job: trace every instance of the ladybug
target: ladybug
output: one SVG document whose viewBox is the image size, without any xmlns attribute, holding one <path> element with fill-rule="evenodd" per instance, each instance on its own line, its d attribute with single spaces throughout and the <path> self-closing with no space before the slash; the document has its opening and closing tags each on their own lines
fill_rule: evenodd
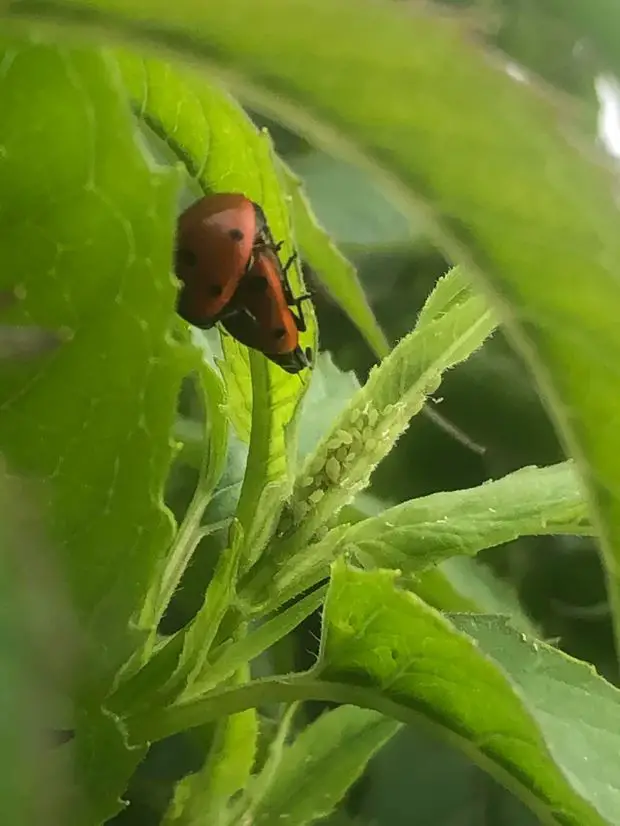
<svg viewBox="0 0 620 826">
<path fill-rule="evenodd" d="M 254 250 L 270 244 L 277 250 L 270 233 L 264 213 L 260 206 L 240 194 L 224 193 L 202 198 L 185 210 L 179 218 L 175 254 L 175 273 L 182 283 L 177 302 L 177 310 L 180 316 L 194 326 L 204 329 L 212 327 L 219 319 L 235 293 L 240 281 L 252 263 Z"/>
<path fill-rule="evenodd" d="M 286 274 L 296 256 L 292 256 L 283 269 L 276 252 L 276 247 L 266 246 L 256 252 L 253 263 L 242 280 L 231 304 L 231 314 L 221 321 L 223 326 L 233 337 L 250 348 L 258 350 L 289 373 L 297 373 L 312 364 L 313 353 L 311 348 L 302 349 L 299 343 L 299 333 L 307 330 L 302 307 L 303 302 L 310 299 L 311 295 L 303 295 L 297 298 L 293 296 Z"/>
</svg>

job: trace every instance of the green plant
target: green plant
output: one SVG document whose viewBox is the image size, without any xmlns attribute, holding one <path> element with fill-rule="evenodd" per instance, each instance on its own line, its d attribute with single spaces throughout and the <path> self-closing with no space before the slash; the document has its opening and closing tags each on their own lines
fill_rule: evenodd
<svg viewBox="0 0 620 826">
<path fill-rule="evenodd" d="M 546 643 L 516 607 L 509 618 L 458 592 L 438 564 L 525 536 L 563 534 L 599 537 L 616 635 L 620 626 L 618 566 L 620 458 L 617 366 L 620 361 L 617 210 L 611 171 L 582 148 L 578 119 L 488 62 L 455 21 L 393 4 L 338 0 L 232 0 L 223 3 L 141 0 L 0 0 L 3 29 L 0 62 L 0 224 L 2 325 L 43 331 L 46 346 L 24 359 L 5 353 L 0 365 L 0 448 L 12 473 L 38 480 L 37 498 L 83 641 L 73 695 L 75 787 L 66 793 L 67 823 L 99 824 L 110 818 L 150 743 L 193 728 L 204 753 L 201 768 L 179 782 L 164 823 L 310 823 L 330 813 L 373 756 L 404 723 L 427 723 L 526 802 L 544 824 L 620 824 L 620 693 L 588 666 Z M 321 356 L 315 375 L 290 376 L 227 337 L 192 335 L 174 314 L 175 283 L 169 271 L 180 186 L 187 191 L 242 191 L 262 205 L 286 257 L 297 247 L 382 361 L 362 388 Z M 479 349 L 500 324 L 526 362 L 572 459 L 544 468 L 527 467 L 483 486 L 422 497 L 367 514 L 361 496 L 374 471 L 439 387 L 444 373 Z M 419 216 L 418 195 L 429 203 L 438 242 L 462 264 L 437 282 L 411 332 L 391 351 L 352 268 L 315 220 L 298 181 L 238 105 L 217 85 L 221 80 L 255 107 L 295 126 L 316 142 L 372 171 L 406 215 Z M 256 677 L 250 666 L 323 605 L 319 660 L 307 671 Z M 195 572 L 201 604 L 164 637 L 160 629 Z M 597 2 L 583 24 L 610 61 L 618 61 Z M 298 703 L 315 700 L 341 705 L 303 727 L 296 724 Z M 211 75 L 137 50 L 141 45 L 198 61 Z M 273 734 L 257 711 L 276 703 L 288 705 Z M 222 480 L 241 465 L 241 481 Z M 80 41 L 84 28 L 99 41 Z M 120 33 L 132 46 L 111 41 Z"/>
</svg>

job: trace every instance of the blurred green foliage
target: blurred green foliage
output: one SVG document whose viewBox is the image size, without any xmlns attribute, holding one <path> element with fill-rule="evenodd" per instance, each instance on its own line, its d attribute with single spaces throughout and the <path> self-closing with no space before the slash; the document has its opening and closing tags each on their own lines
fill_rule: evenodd
<svg viewBox="0 0 620 826">
<path fill-rule="evenodd" d="M 162 820 L 175 824 L 174 784 L 190 774 L 176 789 L 179 818 L 220 817 L 218 793 L 237 801 L 246 783 L 254 795 L 252 810 L 263 824 L 280 813 L 308 819 L 327 813 L 383 742 L 399 731 L 376 755 L 329 822 L 401 826 L 526 826 L 539 820 L 506 790 L 461 753 L 414 726 L 403 728 L 366 710 L 345 711 L 318 724 L 329 729 L 306 727 L 305 744 L 285 748 L 278 706 L 267 708 L 259 733 L 254 712 L 203 725 L 155 744 L 132 778 L 127 795 L 131 805 L 109 821 L 117 826 L 154 826 Z M 134 502 L 132 484 L 156 466 L 162 483 L 167 462 L 175 454 L 166 484 L 165 503 L 179 523 L 188 514 L 201 481 L 206 437 L 216 470 L 204 488 L 205 526 L 229 519 L 241 501 L 242 526 L 260 536 L 271 524 L 255 526 L 257 512 L 270 513 L 286 486 L 284 434 L 303 388 L 225 340 L 222 346 L 213 334 L 201 343 L 211 368 L 219 357 L 225 386 L 204 394 L 189 373 L 197 364 L 197 352 L 171 322 L 172 291 L 165 264 L 173 240 L 148 230 L 158 209 L 171 219 L 173 171 L 164 171 L 156 192 L 147 192 L 152 174 L 128 140 L 122 165 L 113 157 L 108 163 L 123 167 L 122 198 L 134 206 L 131 221 L 143 250 L 137 258 L 109 256 L 123 244 L 99 239 L 107 250 L 107 267 L 96 268 L 106 255 L 93 251 L 87 267 L 101 278 L 101 296 L 119 294 L 114 274 L 133 266 L 143 292 L 132 294 L 138 310 L 124 321 L 135 330 L 135 351 L 153 358 L 145 378 L 119 348 L 106 402 L 119 423 L 110 433 L 93 435 L 88 441 L 99 449 L 103 460 L 125 440 L 123 422 L 131 420 L 134 399 L 149 401 L 150 427 L 161 433 L 156 454 L 137 436 L 125 472 L 124 502 Z M 367 494 L 352 505 L 352 519 L 379 512 L 385 507 L 437 492 L 470 488 L 528 465 L 551 465 L 566 456 L 527 370 L 502 333 L 498 333 L 444 380 L 433 401 L 434 408 L 484 452 L 477 451 L 427 417 L 419 416 L 374 473 Z M 248 111 L 257 126 L 267 128 L 279 157 L 301 178 L 315 213 L 343 253 L 354 264 L 369 305 L 391 345 L 410 332 L 429 293 L 452 264 L 428 234 L 423 209 L 403 212 L 375 175 L 319 148 L 256 105 L 249 95 Z M 485 605 L 514 606 L 515 626 L 533 628 L 566 652 L 590 662 L 613 683 L 618 677 L 604 576 L 594 540 L 584 536 L 527 536 L 478 555 L 482 571 L 471 580 L 489 583 Z M 243 119 L 223 133 L 228 145 L 211 144 L 210 120 L 233 118 L 216 93 L 189 76 L 172 91 L 172 77 L 154 59 L 149 82 L 129 51 L 120 63 L 137 120 L 153 103 L 152 91 L 167 90 L 168 124 L 143 118 L 141 137 L 164 166 L 181 157 L 192 176 L 180 198 L 185 203 L 195 197 L 197 181 L 207 192 L 215 180 L 247 191 L 267 208 L 272 225 L 292 250 L 294 242 L 285 195 L 271 166 L 271 143 Z M 539 94 L 589 136 L 595 136 L 596 101 L 593 80 L 606 69 L 607 54 L 550 0 L 444 0 L 439 15 L 455 16 L 469 35 L 500 51 L 512 72 L 530 73 Z M 325 279 L 304 260 L 303 277 L 314 288 L 322 362 L 301 415 L 299 454 L 310 455 L 328 422 L 342 410 L 377 359 L 363 335 L 325 288 Z M 203 536 L 158 629 L 171 640 L 198 616 L 211 620 L 214 589 L 204 597 L 210 582 L 228 588 L 220 560 L 236 547 L 224 528 Z M 255 676 L 310 669 L 318 658 L 322 619 L 318 610 L 256 662 Z M 117 665 L 127 647 L 126 624 L 149 576 L 138 564 L 143 578 L 125 577 L 122 612 L 95 578 L 105 611 L 94 615 L 91 631 Z M 421 574 L 418 592 L 430 605 L 454 599 L 452 611 L 464 610 L 477 599 L 459 584 L 459 566 L 443 566 L 443 582 Z M 78 76 L 94 76 L 108 102 L 106 145 L 116 145 L 110 133 L 126 129 L 129 116 L 100 63 L 85 48 Z M 32 466 L 51 449 L 50 434 L 37 420 L 37 404 L 25 393 L 17 419 L 1 419 L 10 436 L 28 421 L 35 436 L 22 444 Z M 307 748 L 314 754 L 324 745 L 328 762 L 311 767 L 320 776 L 323 765 L 332 766 L 323 809 L 311 795 L 290 803 L 290 784 L 302 784 Z M 83 487 L 93 519 L 88 553 L 105 558 L 110 545 L 116 549 L 118 566 L 127 565 L 125 535 L 97 533 L 102 487 Z M 80 440 L 79 415 L 51 385 L 45 406 L 69 410 L 68 456 L 78 469 L 95 460 Z M 157 498 L 160 485 L 152 479 L 140 485 L 146 500 L 132 527 L 154 522 L 158 535 L 173 533 Z M 99 333 L 76 351 L 77 372 L 64 377 L 82 388 L 84 405 L 96 396 L 81 379 L 80 365 L 122 340 Z M 117 753 L 127 754 L 114 720 L 106 715 L 96 731 L 113 764 Z M 299 731 L 333 704 L 307 701 L 286 724 Z M 76 206 L 74 230 L 84 221 L 114 227 L 116 218 L 109 204 L 89 218 L 89 204 Z M 53 290 L 26 309 L 26 321 L 56 320 Z M 146 301 L 157 307 L 159 351 L 154 351 L 139 320 Z M 240 631 L 228 612 L 210 643 L 217 655 Z M 172 670 L 176 676 L 208 635 L 192 640 L 186 633 L 181 655 L 172 650 Z M 60 533 L 60 549 L 83 551 L 83 535 L 72 529 Z M 272 436 L 258 445 L 249 441 L 252 391 L 259 430 Z M 96 767 L 97 739 L 81 746 L 82 759 Z M 149 565 L 165 559 L 165 540 L 149 546 Z M 69 83 L 65 113 L 85 111 L 70 98 L 76 87 Z M 378 739 L 357 757 L 353 745 L 365 736 Z M 225 761 L 236 736 L 243 759 Z M 263 771 L 258 779 L 249 777 L 255 751 Z M 14 458 L 19 446 L 6 436 L 2 449 Z M 78 587 L 87 617 L 93 594 Z M 10 367 L 7 380 L 14 389 L 24 377 Z M 86 554 L 82 556 L 84 571 L 102 573 Z M 196 795 L 191 814 L 182 808 L 185 793 Z M 224 411 L 236 431 L 227 436 L 220 421 Z M 31 210 L 25 176 L 21 183 L 24 210 Z M 166 441 L 169 430 L 182 444 L 176 454 Z M 341 727 L 342 740 L 332 752 L 329 737 Z M 136 751 L 119 775 L 128 774 L 141 755 Z M 201 151 L 214 166 L 191 166 Z M 256 472 L 249 485 L 244 473 L 248 457 Z M 96 387 L 105 381 L 102 369 L 89 375 Z M 352 758 L 341 779 L 337 770 L 346 755 Z M 27 272 L 32 263 L 16 254 L 15 262 Z M 197 126 L 189 140 L 182 116 Z M 79 289 L 69 302 L 92 301 Z M 49 247 L 50 261 L 68 250 Z M 253 543 L 241 535 L 239 541 L 247 554 Z M 119 320 L 107 324 L 107 331 L 119 334 Z M 183 376 L 183 383 L 175 419 L 174 400 Z M 171 359 L 171 351 L 184 353 L 182 365 Z M 164 392 L 150 368 L 163 374 Z M 103 302 L 124 317 L 119 303 Z M 117 802 L 109 800 L 103 810 L 113 812 Z M 42 172 L 35 166 L 34 193 Z M 268 490 L 270 481 L 283 485 L 278 491 Z M 467 106 L 454 116 L 467 120 Z M 222 467 L 225 439 L 229 449 Z"/>
</svg>

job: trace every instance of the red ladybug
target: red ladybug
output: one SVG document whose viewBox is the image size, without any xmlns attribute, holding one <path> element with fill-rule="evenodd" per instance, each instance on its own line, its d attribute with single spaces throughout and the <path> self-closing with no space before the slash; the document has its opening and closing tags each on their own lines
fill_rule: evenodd
<svg viewBox="0 0 620 826">
<path fill-rule="evenodd" d="M 283 269 L 274 247 L 267 246 L 257 251 L 253 263 L 240 283 L 231 305 L 231 313 L 221 323 L 231 335 L 246 346 L 258 350 L 289 373 L 297 373 L 312 364 L 312 348 L 302 349 L 299 343 L 299 333 L 307 330 L 302 307 L 303 302 L 310 299 L 309 294 L 294 298 L 286 274 L 295 257 L 294 255 Z"/>
<path fill-rule="evenodd" d="M 178 314 L 195 327 L 207 329 L 216 323 L 235 293 L 241 279 L 251 265 L 254 249 L 273 243 L 263 211 L 259 206 L 240 194 L 217 194 L 200 199 L 183 212 L 178 221 L 175 260 L 175 272 L 182 283 L 177 302 Z"/>
</svg>

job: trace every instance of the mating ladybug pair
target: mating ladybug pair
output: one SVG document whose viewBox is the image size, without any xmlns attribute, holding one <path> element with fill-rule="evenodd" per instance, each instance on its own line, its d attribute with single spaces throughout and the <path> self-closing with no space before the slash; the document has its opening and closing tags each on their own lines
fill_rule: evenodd
<svg viewBox="0 0 620 826">
<path fill-rule="evenodd" d="M 260 351 L 268 358 L 290 373 L 296 373 L 312 364 L 312 350 L 300 348 L 299 333 L 307 330 L 302 305 L 310 295 L 293 296 L 287 274 L 295 255 L 282 267 L 278 254 L 282 245 L 274 242 L 263 211 L 259 206 L 240 194 L 219 194 L 198 200 L 180 216 L 178 224 L 175 269 L 181 284 L 177 308 L 180 316 L 197 328 L 207 329 L 220 322 L 228 332 L 244 345 Z"/>
</svg>

